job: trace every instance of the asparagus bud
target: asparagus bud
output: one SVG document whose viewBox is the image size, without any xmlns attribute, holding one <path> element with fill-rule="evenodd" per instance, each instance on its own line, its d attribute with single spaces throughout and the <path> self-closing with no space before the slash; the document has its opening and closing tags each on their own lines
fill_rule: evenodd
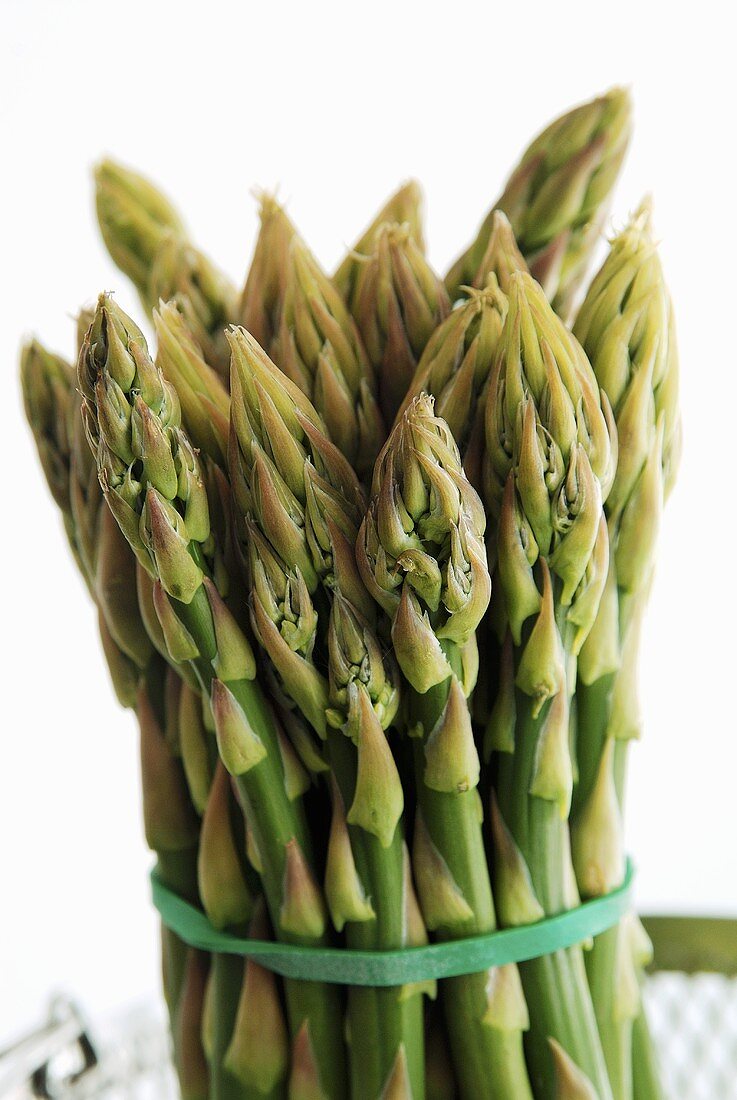
<svg viewBox="0 0 737 1100">
<path fill-rule="evenodd" d="M 538 560 L 546 562 L 560 586 L 560 601 L 578 630 L 573 652 L 578 652 L 595 617 L 606 573 L 607 550 L 602 521 L 602 500 L 611 485 L 615 431 L 606 397 L 602 397 L 582 349 L 555 316 L 531 277 L 518 274 L 511 279 L 509 311 L 490 383 L 486 405 L 486 455 L 484 473 L 487 507 L 499 517 L 499 573 L 513 637 L 518 644 L 523 623 L 537 610 L 534 568 Z"/>
<path fill-rule="evenodd" d="M 70 478 L 72 408 L 74 404 L 74 369 L 61 357 L 50 352 L 36 340 L 31 340 L 22 348 L 20 366 L 21 384 L 26 417 L 31 428 L 46 482 L 56 504 L 62 512 L 68 530 L 71 523 Z"/>
<path fill-rule="evenodd" d="M 369 358 L 378 375 L 382 412 L 388 424 L 392 422 L 412 380 L 418 362 L 433 332 L 448 313 L 450 307 L 444 285 L 432 270 L 412 236 L 409 224 L 386 223 L 377 230 L 372 249 L 358 271 L 350 303 L 352 313 L 362 337 Z"/>
<path fill-rule="evenodd" d="M 134 283 L 145 302 L 147 298 L 150 274 L 155 256 L 164 238 L 171 232 L 185 238 L 185 230 L 179 215 L 165 196 L 145 177 L 106 158 L 95 169 L 95 195 L 98 221 L 103 239 L 114 262 Z"/>
<path fill-rule="evenodd" d="M 98 456 L 101 483 L 106 499 L 143 565 L 160 579 L 170 595 L 185 602 L 190 601 L 202 580 L 202 571 L 189 552 L 190 543 L 206 545 L 210 533 L 209 510 L 199 461 L 188 439 L 180 429 L 180 409 L 177 396 L 150 359 L 142 333 L 104 294 L 80 354 L 79 377 L 91 428 L 91 443 Z"/>
<path fill-rule="evenodd" d="M 605 744 L 601 757 L 597 776 L 587 800 L 581 808 L 572 830 L 572 852 L 577 881 L 583 896 L 601 896 L 621 883 L 624 873 L 622 823 L 612 767 L 614 747 L 614 740 L 610 737 Z"/>
<path fill-rule="evenodd" d="M 433 399 L 423 394 L 410 405 L 390 437 L 375 467 L 372 500 L 360 530 L 357 546 L 357 561 L 366 587 L 392 618 L 392 636 L 398 661 L 409 682 L 421 693 L 446 679 L 451 673 L 440 646 L 444 638 L 462 646 L 471 638 L 489 603 L 490 583 L 483 540 L 485 520 L 480 501 L 463 472 L 457 447 L 446 423 L 434 414 Z"/>
<path fill-rule="evenodd" d="M 522 853 L 517 845 L 502 816 L 495 793 L 492 790 L 491 809 L 491 826 L 495 852 L 494 873 L 494 892 L 497 902 L 500 923 L 504 928 L 533 923 L 544 917 L 544 911 L 536 894 L 529 869 Z"/>
<path fill-rule="evenodd" d="M 384 432 L 376 396 L 376 380 L 354 323 L 340 295 L 302 242 L 295 238 L 290 249 L 290 263 L 278 336 L 273 349 L 275 359 L 281 368 L 313 402 L 327 426 L 330 437 L 361 475 L 369 473 L 382 441 Z"/>
<path fill-rule="evenodd" d="M 229 333 L 232 355 L 231 365 L 232 417 L 231 475 L 237 499 L 245 512 L 252 509 L 254 496 L 253 482 L 256 459 L 261 452 L 293 498 L 301 505 L 308 504 L 308 464 L 342 499 L 344 508 L 357 524 L 362 504 L 362 494 L 353 470 L 340 452 L 325 436 L 324 422 L 301 390 L 281 372 L 245 330 L 236 328 Z"/>
<path fill-rule="evenodd" d="M 244 775 L 265 759 L 267 751 L 260 736 L 253 727 L 245 710 L 233 693 L 221 680 L 213 679 L 210 700 L 215 724 L 218 748 L 221 760 L 230 774 L 237 777 Z"/>
<path fill-rule="evenodd" d="M 171 303 L 160 302 L 153 314 L 154 325 L 158 340 L 156 362 L 162 373 L 175 389 L 180 402 L 184 426 L 195 445 L 217 463 L 224 465 L 227 453 L 229 412 L 230 404 L 225 386 L 203 357 L 181 312 Z"/>
<path fill-rule="evenodd" d="M 153 603 L 165 644 L 165 656 L 175 663 L 181 663 L 195 659 L 199 656 L 199 651 L 190 633 L 175 613 L 160 580 L 156 580 L 153 584 Z"/>
<path fill-rule="evenodd" d="M 284 209 L 272 195 L 265 193 L 259 196 L 260 206 L 260 228 L 251 264 L 241 296 L 238 311 L 239 322 L 250 333 L 260 346 L 270 351 L 279 328 L 289 266 L 289 251 L 291 243 L 296 234 L 296 230 Z"/>
<path fill-rule="evenodd" d="M 277 677 L 280 688 L 298 707 L 321 738 L 326 736 L 326 717 L 329 695 L 327 680 L 313 663 L 312 656 L 317 625 L 317 616 L 306 584 L 299 570 L 288 570 L 272 549 L 261 531 L 250 522 L 247 527 L 251 587 L 251 621 L 257 640 L 269 658 L 273 675 Z"/>
<path fill-rule="evenodd" d="M 467 452 L 476 418 L 475 414 L 494 361 L 507 310 L 507 297 L 500 289 L 496 277 L 492 275 L 482 289 L 469 291 L 468 299 L 459 304 L 438 327 L 428 342 L 401 408 L 400 415 L 422 391 L 435 397 L 437 414 L 445 419 L 462 453 Z"/>
<path fill-rule="evenodd" d="M 211 365 L 227 375 L 228 353 L 223 328 L 234 316 L 236 291 L 226 276 L 200 251 L 191 244 L 179 215 L 165 196 L 146 178 L 110 160 L 103 160 L 95 170 L 96 203 L 98 220 L 103 239 L 114 262 L 135 284 L 146 312 L 151 313 L 161 300 L 172 300 L 182 316 L 189 331 L 203 349 Z"/>
<path fill-rule="evenodd" d="M 573 328 L 589 356 L 598 381 L 611 402 L 620 439 L 620 451 L 616 474 L 606 505 L 615 537 L 616 556 L 623 573 L 618 582 L 627 592 L 635 592 L 648 582 L 662 504 L 675 475 L 680 447 L 680 420 L 678 406 L 678 359 L 671 304 L 652 231 L 650 202 L 646 200 L 611 246 L 610 253 L 592 283 Z"/>
<path fill-rule="evenodd" d="M 404 798 L 400 777 L 391 751 L 366 689 L 360 686 L 357 690 L 357 712 L 352 719 L 352 723 L 357 732 L 357 758 L 355 787 L 352 803 L 347 814 L 347 823 L 359 826 L 365 831 L 376 836 L 383 848 L 390 848 L 404 805 Z"/>
<path fill-rule="evenodd" d="M 362 266 L 362 258 L 372 250 L 376 235 L 381 226 L 388 222 L 408 225 L 411 236 L 420 252 L 424 253 L 424 244 L 422 224 L 422 193 L 419 184 L 413 180 L 409 180 L 398 189 L 388 200 L 365 231 L 348 252 L 336 271 L 332 280 L 346 301 L 351 301 L 354 291 L 355 283 Z"/>
<path fill-rule="evenodd" d="M 528 267 L 524 257 L 520 251 L 509 219 L 501 209 L 493 210 L 491 221 L 491 231 L 487 246 L 473 280 L 473 286 L 479 288 L 486 286 L 491 276 L 495 277 L 502 292 L 507 293 L 512 275 L 516 272 L 527 272 Z"/>
<path fill-rule="evenodd" d="M 607 201 L 615 183 L 627 148 L 631 126 L 631 106 L 628 91 L 618 88 L 572 110 L 555 120 L 531 143 L 506 184 L 505 190 L 485 219 L 474 242 L 454 264 L 445 280 L 452 298 L 463 283 L 471 283 L 489 243 L 493 228 L 495 211 L 502 210 L 510 220 L 522 255 L 558 312 L 567 311 L 584 275 L 606 211 Z"/>
<path fill-rule="evenodd" d="M 386 729 L 392 722 L 396 714 L 399 702 L 398 670 L 392 661 L 384 659 L 381 646 L 370 625 L 340 592 L 336 591 L 333 601 L 328 633 L 328 640 L 331 702 L 333 709 L 329 720 L 338 724 L 351 739 L 358 743 L 360 720 L 359 692 L 366 692 L 382 728 Z"/>
</svg>

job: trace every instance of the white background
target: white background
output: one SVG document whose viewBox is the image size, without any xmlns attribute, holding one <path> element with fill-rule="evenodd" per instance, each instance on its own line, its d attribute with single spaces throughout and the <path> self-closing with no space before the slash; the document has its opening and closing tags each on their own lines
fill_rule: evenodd
<svg viewBox="0 0 737 1100">
<path fill-rule="evenodd" d="M 134 722 L 113 701 L 96 638 L 94 617 L 69 555 L 22 416 L 16 378 L 19 340 L 31 331 L 66 355 L 72 352 L 74 310 L 102 289 L 116 289 L 121 306 L 139 313 L 133 292 L 107 259 L 94 224 L 89 168 L 107 152 L 149 173 L 185 211 L 192 234 L 239 281 L 245 271 L 257 225 L 252 185 L 276 186 L 303 234 L 330 268 L 396 183 L 412 174 L 425 184 L 430 257 L 441 270 L 467 242 L 521 149 L 549 117 L 615 83 L 631 83 L 636 101 L 636 135 L 614 204 L 616 226 L 650 189 L 680 329 L 685 450 L 679 485 L 668 507 L 643 652 L 644 742 L 633 751 L 628 817 L 629 844 L 639 863 L 638 895 L 643 908 L 737 913 L 735 659 L 735 406 L 737 402 L 735 259 L 735 90 L 733 38 L 717 3 L 527 4 L 444 3 L 302 4 L 5 2 L 0 6 L 0 110 L 2 121 L 0 286 L 0 352 L 7 383 L 0 405 L 3 470 L 0 485 L 2 575 L 3 717 L 0 747 L 0 1042 L 39 1016 L 49 989 L 72 990 L 95 1013 L 108 1012 L 158 988 L 157 936 L 145 875 L 151 859 L 142 845 Z"/>
</svg>

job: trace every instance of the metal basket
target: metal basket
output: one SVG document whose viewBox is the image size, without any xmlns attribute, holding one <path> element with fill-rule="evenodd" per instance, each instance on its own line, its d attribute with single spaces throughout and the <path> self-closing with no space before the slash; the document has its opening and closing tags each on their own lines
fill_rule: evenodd
<svg viewBox="0 0 737 1100">
<path fill-rule="evenodd" d="M 673 1100 L 737 1100 L 737 920 L 694 918 L 651 917 L 642 919 L 654 945 L 655 963 L 645 985 L 645 1003 L 651 1030 L 659 1053 L 662 1076 L 667 1096 Z"/>
<path fill-rule="evenodd" d="M 644 995 L 651 1029 L 659 1052 L 666 1095 L 672 1100 L 737 1100 L 737 920 L 653 917 L 643 919 L 655 949 L 655 966 L 646 981 Z M 89 1029 L 77 1009 L 68 1002 L 56 1002 L 46 1025 L 7 1052 L 0 1051 L 0 1099 L 9 1100 L 43 1097 L 62 1100 L 176 1100 L 178 1093 L 169 1055 L 170 1043 L 162 1010 L 154 1006 L 136 1010 L 102 1028 Z"/>
</svg>

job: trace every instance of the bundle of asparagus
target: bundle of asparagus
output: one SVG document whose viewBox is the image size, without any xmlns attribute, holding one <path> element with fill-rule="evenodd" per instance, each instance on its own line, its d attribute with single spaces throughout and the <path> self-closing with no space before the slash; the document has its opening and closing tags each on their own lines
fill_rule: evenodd
<svg viewBox="0 0 737 1100">
<path fill-rule="evenodd" d="M 172 204 L 146 179 L 107 160 L 96 171 L 97 214 L 109 253 L 135 285 L 156 335 L 157 352 L 108 293 L 78 319 L 77 369 L 33 340 L 21 352 L 27 418 L 71 548 L 98 611 L 101 638 L 118 699 L 135 712 L 139 724 L 145 830 L 163 883 L 205 912 L 214 928 L 295 945 L 385 951 L 473 937 L 555 916 L 619 886 L 625 874 L 621 821 L 627 746 L 639 733 L 635 679 L 639 631 L 651 578 L 658 523 L 678 462 L 677 362 L 672 314 L 645 202 L 617 237 L 577 311 L 576 307 L 631 131 L 629 96 L 619 88 L 558 118 L 528 147 L 470 246 L 442 281 L 425 258 L 419 187 L 409 182 L 394 194 L 329 278 L 275 199 L 266 195 L 253 259 L 242 294 L 192 242 Z M 196 950 L 162 928 L 164 983 L 183 1098 L 337 1100 L 588 1098 L 623 1100 L 661 1095 L 638 990 L 648 945 L 632 914 L 590 942 L 449 979 L 383 987 L 279 979 L 254 959 Z"/>
</svg>

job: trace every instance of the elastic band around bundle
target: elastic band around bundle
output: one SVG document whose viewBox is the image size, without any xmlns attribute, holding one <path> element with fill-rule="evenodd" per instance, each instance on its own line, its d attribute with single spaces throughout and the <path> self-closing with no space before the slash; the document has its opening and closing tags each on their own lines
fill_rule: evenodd
<svg viewBox="0 0 737 1100">
<path fill-rule="evenodd" d="M 529 925 L 494 931 L 487 934 L 423 946 L 381 951 L 352 950 L 344 947 L 313 947 L 242 938 L 214 928 L 204 913 L 166 887 L 154 869 L 151 874 L 153 901 L 165 925 L 190 946 L 210 952 L 248 957 L 267 969 L 288 978 L 357 986 L 396 986 L 475 973 L 493 967 L 538 958 L 575 945 L 600 934 L 615 925 L 630 907 L 634 872 L 633 864 L 628 859 L 623 884 L 606 895 L 584 902 L 578 907 Z"/>
</svg>

